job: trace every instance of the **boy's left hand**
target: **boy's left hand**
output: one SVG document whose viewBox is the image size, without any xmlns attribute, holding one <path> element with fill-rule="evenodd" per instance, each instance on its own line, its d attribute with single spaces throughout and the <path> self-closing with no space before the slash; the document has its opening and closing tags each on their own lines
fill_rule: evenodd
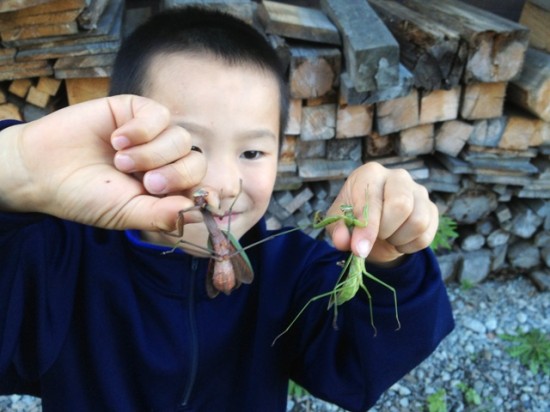
<svg viewBox="0 0 550 412">
<path fill-rule="evenodd" d="M 343 203 L 353 205 L 355 216 L 363 221 L 363 208 L 368 202 L 368 223 L 366 228 L 355 227 L 351 235 L 345 224 L 341 221 L 327 228 L 336 247 L 341 250 L 350 250 L 358 256 L 366 257 L 369 262 L 381 265 L 389 265 L 396 264 L 401 256 L 419 251 L 430 245 L 438 228 L 439 213 L 437 207 L 430 199 L 426 188 L 414 182 L 409 173 L 401 169 L 388 169 L 373 161 L 356 169 L 349 177 L 326 215 L 341 214 L 340 207 Z"/>
</svg>

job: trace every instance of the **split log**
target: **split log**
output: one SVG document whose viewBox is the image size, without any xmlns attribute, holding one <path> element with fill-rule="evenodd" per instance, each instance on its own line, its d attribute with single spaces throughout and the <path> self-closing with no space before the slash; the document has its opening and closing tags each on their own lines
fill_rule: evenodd
<svg viewBox="0 0 550 412">
<path fill-rule="evenodd" d="M 316 140 L 306 141 L 299 138 L 296 143 L 295 153 L 296 159 L 326 158 L 327 151 L 326 148 L 326 140 Z"/>
<path fill-rule="evenodd" d="M 0 14 L 0 26 L 2 32 L 15 29 L 28 30 L 33 26 L 40 26 L 76 22 L 77 19 L 82 9 L 77 7 L 66 10 L 58 10 L 58 7 L 46 8 L 45 4 L 41 9 L 37 11 L 36 8 L 24 9 L 18 12 Z M 56 5 L 53 3 L 49 3 L 49 4 Z"/>
<path fill-rule="evenodd" d="M 400 131 L 397 136 L 395 142 L 395 148 L 398 155 L 403 156 L 415 156 L 432 153 L 434 146 L 434 124 L 427 124 Z"/>
<path fill-rule="evenodd" d="M 40 91 L 46 93 L 50 96 L 55 96 L 60 88 L 62 81 L 51 77 L 40 77 L 37 84 L 36 88 Z"/>
<path fill-rule="evenodd" d="M 18 10 L 23 9 L 28 7 L 42 4 L 46 3 L 51 0 L 5 0 L 0 3 L 0 12 L 6 12 Z"/>
<path fill-rule="evenodd" d="M 100 17 L 105 10 L 109 2 L 108 0 L 91 0 L 87 6 L 78 18 L 78 22 L 81 27 L 86 30 L 92 30 L 96 28 Z"/>
<path fill-rule="evenodd" d="M 291 99 L 289 106 L 288 120 L 285 131 L 285 135 L 299 135 L 301 129 L 302 107 L 302 101 L 299 99 Z"/>
<path fill-rule="evenodd" d="M 373 113 L 374 107 L 371 105 L 355 105 L 353 106 L 345 106 L 339 107 L 337 111 L 336 130 L 336 138 L 347 138 L 365 136 L 371 133 L 373 121 Z"/>
<path fill-rule="evenodd" d="M 531 48 L 526 52 L 525 64 L 520 76 L 511 82 L 508 89 L 508 100 L 527 110 L 546 121 L 550 121 L 550 54 Z"/>
<path fill-rule="evenodd" d="M 468 143 L 474 145 L 489 147 L 498 147 L 502 135 L 506 126 L 506 118 L 504 117 L 495 118 L 475 121 L 473 125 L 474 127 L 470 135 Z"/>
<path fill-rule="evenodd" d="M 307 98 L 323 96 L 335 88 L 338 83 L 341 67 L 341 57 L 340 50 L 335 48 L 323 48 L 291 47 L 291 58 L 289 78 L 290 87 L 290 91 L 292 98 Z"/>
<path fill-rule="evenodd" d="M 308 107 L 310 106 L 302 107 L 301 139 L 306 141 L 313 140 L 324 140 L 329 139 L 335 136 L 336 118 L 336 105 L 332 104 Z"/>
<path fill-rule="evenodd" d="M 467 46 L 461 39 L 458 31 L 433 19 L 427 18 L 427 16 L 406 7 L 396 0 L 368 0 L 400 44 L 400 60 L 413 74 L 415 87 L 430 91 L 436 89 L 448 89 L 457 86 L 462 78 L 467 56 Z"/>
<path fill-rule="evenodd" d="M 331 139 L 326 141 L 326 159 L 330 161 L 337 160 L 351 160 L 361 162 L 362 158 L 362 138 L 349 138 L 347 139 Z"/>
<path fill-rule="evenodd" d="M 67 91 L 68 103 L 71 105 L 97 98 L 108 96 L 110 82 L 110 78 L 90 78 L 88 79 L 85 78 L 81 79 L 67 79 L 65 82 Z"/>
<path fill-rule="evenodd" d="M 409 95 L 412 91 L 414 80 L 413 76 L 410 71 L 400 64 L 399 67 L 399 79 L 396 85 L 385 89 L 362 92 L 357 91 L 354 86 L 352 80 L 347 72 L 343 72 L 340 77 L 340 87 L 339 96 L 341 104 L 357 105 L 360 104 L 372 104 L 382 101 L 386 101 Z"/>
<path fill-rule="evenodd" d="M 393 152 L 393 140 L 391 135 L 387 135 L 383 136 L 373 130 L 369 135 L 365 137 L 365 140 L 363 145 L 364 149 L 363 155 L 364 159 L 369 159 L 367 158 L 386 156 Z"/>
<path fill-rule="evenodd" d="M 468 84 L 463 87 L 462 103 L 460 109 L 461 117 L 465 119 L 472 120 L 495 118 L 502 116 L 506 94 L 507 82 L 497 82 L 495 83 L 472 83 Z"/>
<path fill-rule="evenodd" d="M 443 121 L 456 119 L 458 117 L 458 113 L 460 102 L 460 96 L 461 88 L 457 87 L 449 90 L 436 90 L 429 92 L 422 92 L 420 102 L 420 124 L 434 123 Z"/>
<path fill-rule="evenodd" d="M 24 79 L 18 79 L 11 82 L 9 87 L 8 89 L 9 93 L 10 93 L 23 99 L 26 97 L 29 90 L 33 84 L 31 80 L 27 78 L 22 78 Z"/>
<path fill-rule="evenodd" d="M 0 63 L 1 65 L 8 64 L 13 64 L 15 61 L 15 56 L 17 49 L 13 48 L 0 48 Z"/>
<path fill-rule="evenodd" d="M 294 161 L 296 156 L 296 149 L 298 137 L 296 136 L 284 135 L 282 139 L 281 144 L 279 155 L 279 162 L 287 162 Z"/>
<path fill-rule="evenodd" d="M 458 120 L 450 120 L 442 123 L 437 129 L 435 133 L 435 150 L 453 156 L 457 156 L 461 151 L 465 145 L 474 127 L 468 123 Z"/>
<path fill-rule="evenodd" d="M 23 120 L 21 113 L 18 106 L 13 103 L 3 103 L 5 104 L 0 104 L 0 119 L 4 119 Z"/>
<path fill-rule="evenodd" d="M 416 126 L 419 124 L 419 106 L 418 91 L 414 88 L 411 93 L 407 96 L 388 101 L 376 103 L 376 129 L 381 135 L 385 135 Z"/>
<path fill-rule="evenodd" d="M 512 79 L 521 71 L 525 52 L 528 46 L 528 40 L 529 32 L 527 28 L 497 15 L 457 0 L 406 0 L 402 2 L 408 7 L 424 15 L 426 19 L 435 20 L 441 24 L 459 32 L 461 37 L 468 45 L 468 57 L 464 74 L 464 82 L 491 82 L 508 81 Z"/>
<path fill-rule="evenodd" d="M 48 104 L 51 96 L 47 93 L 39 90 L 34 86 L 31 86 L 27 95 L 26 100 L 29 103 L 41 108 L 45 108 Z"/>
<path fill-rule="evenodd" d="M 26 26 L 9 30 L 4 30 L 0 31 L 0 36 L 3 42 L 9 45 L 10 44 L 16 45 L 19 41 L 31 39 L 36 39 L 46 37 L 69 35 L 78 33 L 78 26 L 75 20 L 68 23 L 63 23 L 48 25 L 34 25 Z"/>
<path fill-rule="evenodd" d="M 550 3 L 538 2 L 530 0 L 527 0 L 523 8 L 519 22 L 530 29 L 529 41 L 531 46 L 538 49 L 550 52 L 550 26 L 548 23 L 550 20 Z"/>
<path fill-rule="evenodd" d="M 389 88 L 397 84 L 399 76 L 399 48 L 398 44 L 382 21 L 366 1 L 355 0 L 351 1 L 329 0 L 321 0 L 321 7 L 338 28 L 342 36 L 344 53 L 348 73 L 356 89 L 361 92 Z"/>
<path fill-rule="evenodd" d="M 500 140 L 498 147 L 500 148 L 512 150 L 528 150 L 532 136 L 535 132 L 538 119 L 531 115 L 510 108 L 507 114 L 506 112 L 506 125 Z"/>
<path fill-rule="evenodd" d="M 313 8 L 303 7 L 271 1 L 262 1 L 264 7 L 259 9 L 259 14 L 264 24 L 266 32 L 290 38 L 336 45 L 341 45 L 340 35 L 337 28 L 322 11 Z"/>
</svg>

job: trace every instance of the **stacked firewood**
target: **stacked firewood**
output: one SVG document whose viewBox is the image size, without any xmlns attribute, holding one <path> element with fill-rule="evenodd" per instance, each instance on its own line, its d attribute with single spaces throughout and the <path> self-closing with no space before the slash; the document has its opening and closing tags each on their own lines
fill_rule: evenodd
<svg viewBox="0 0 550 412">
<path fill-rule="evenodd" d="M 3 92 L 4 98 L 0 107 L 0 118 L 16 118 L 29 121 L 53 111 L 61 105 L 74 103 L 96 97 L 103 96 L 107 93 L 112 62 L 120 45 L 124 0 L 5 0 L 0 3 L 0 36 L 3 46 L 0 50 L 0 81 L 9 83 Z"/>
<path fill-rule="evenodd" d="M 543 23 L 550 14 L 547 0 L 528 0 L 519 24 L 456 0 L 379 0 L 357 1 L 323 0 L 300 1 L 202 0 L 164 0 L 158 4 L 158 10 L 192 4 L 214 7 L 238 15 L 264 32 L 287 67 L 291 94 L 290 118 L 282 144 L 276 191 L 268 211 L 268 225 L 272 227 L 310 223 L 314 212 L 327 210 L 350 172 L 367 161 L 377 161 L 391 168 L 404 168 L 427 187 L 443 213 L 459 222 L 463 240 L 482 227 L 507 233 L 506 247 L 518 240 L 531 239 L 550 230 L 550 82 L 549 27 Z M 9 99 L 13 94 L 33 107 L 50 107 L 60 81 L 68 96 L 67 104 L 95 97 L 90 91 L 107 90 L 94 84 L 97 79 L 108 82 L 112 60 L 122 33 L 131 30 L 120 23 L 129 21 L 128 6 L 123 10 L 122 0 L 6 0 L 0 7 L 0 35 L 2 39 L 0 79 L 9 83 L 0 96 L 9 101 L 0 106 L 0 117 L 14 117 Z M 488 253 L 491 271 L 508 266 L 512 260 L 501 247 L 497 252 L 490 234 L 482 235 L 483 241 L 456 244 L 461 261 L 465 253 Z M 532 214 L 538 216 L 533 232 L 520 228 Z"/>
</svg>

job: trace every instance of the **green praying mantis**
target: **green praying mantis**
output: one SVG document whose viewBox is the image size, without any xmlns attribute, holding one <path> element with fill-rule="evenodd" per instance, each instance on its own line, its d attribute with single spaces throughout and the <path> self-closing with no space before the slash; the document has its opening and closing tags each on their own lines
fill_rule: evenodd
<svg viewBox="0 0 550 412">
<path fill-rule="evenodd" d="M 361 289 L 366 293 L 369 305 L 369 309 L 370 323 L 376 337 L 377 331 L 375 324 L 372 301 L 372 296 L 364 282 L 364 278 L 368 278 L 377 283 L 390 290 L 393 295 L 395 316 L 397 324 L 396 331 L 401 328 L 398 312 L 397 293 L 393 287 L 368 272 L 365 266 L 365 259 L 350 253 L 347 259 L 343 262 L 339 262 L 342 268 L 336 283 L 333 289 L 325 293 L 320 294 L 311 298 L 302 308 L 290 323 L 286 329 L 276 336 L 272 343 L 272 347 L 279 338 L 288 332 L 308 307 L 309 305 L 318 300 L 329 297 L 327 311 L 334 307 L 333 327 L 337 330 L 337 325 L 338 307 L 354 298 L 357 293 Z M 322 219 L 320 213 L 316 213 L 314 218 L 313 227 L 317 229 L 322 228 L 339 221 L 344 221 L 350 232 L 356 227 L 365 228 L 368 223 L 368 201 L 363 208 L 363 220 L 357 219 L 353 213 L 353 206 L 346 204 L 340 206 L 342 215 L 328 216 Z"/>
<path fill-rule="evenodd" d="M 227 294 L 237 288 L 243 283 L 248 284 L 252 282 L 254 276 L 250 262 L 246 254 L 247 249 L 274 238 L 296 230 L 304 229 L 304 227 L 297 227 L 268 237 L 243 248 L 238 241 L 230 232 L 229 227 L 227 231 L 219 228 L 214 219 L 214 212 L 208 205 L 206 199 L 209 193 L 203 189 L 199 189 L 193 194 L 195 206 L 191 208 L 180 211 L 178 218 L 178 226 L 179 238 L 183 233 L 183 213 L 193 209 L 198 209 L 202 213 L 205 224 L 209 234 L 209 248 L 204 248 L 182 239 L 177 242 L 190 245 L 209 252 L 211 257 L 208 270 L 206 287 L 208 295 L 212 298 L 216 297 L 220 291 Z M 343 267 L 332 290 L 313 297 L 306 303 L 284 331 L 275 337 L 272 346 L 281 337 L 288 332 L 311 303 L 324 298 L 329 298 L 327 310 L 334 308 L 333 328 L 337 328 L 338 307 L 354 298 L 360 289 L 364 291 L 368 299 L 370 322 L 376 337 L 377 331 L 375 324 L 372 301 L 372 296 L 364 282 L 365 277 L 381 285 L 391 291 L 393 295 L 395 316 L 397 324 L 397 331 L 401 326 L 399 319 L 396 289 L 368 272 L 365 266 L 365 259 L 350 253 L 347 259 L 339 264 Z M 368 223 L 368 200 L 363 209 L 363 219 L 357 219 L 354 215 L 352 205 L 345 204 L 340 207 L 342 214 L 322 218 L 318 211 L 315 215 L 311 226 L 317 230 L 342 220 L 351 232 L 355 227 L 365 228 Z M 236 198 L 228 212 L 230 216 Z M 164 253 L 170 253 L 176 249 L 177 245 L 173 249 Z"/>
</svg>

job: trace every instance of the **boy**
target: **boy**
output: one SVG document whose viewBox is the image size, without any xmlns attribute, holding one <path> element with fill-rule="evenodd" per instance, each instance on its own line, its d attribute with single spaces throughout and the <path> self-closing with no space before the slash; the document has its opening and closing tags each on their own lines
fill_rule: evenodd
<svg viewBox="0 0 550 412">
<path fill-rule="evenodd" d="M 205 275 L 209 261 L 182 245 L 175 253 L 167 254 L 177 240 L 167 233 L 176 229 L 178 212 L 192 206 L 195 189 L 206 188 L 211 206 L 232 214 L 218 219 L 221 228 L 231 222 L 231 231 L 245 246 L 268 236 L 263 219 L 274 186 L 279 142 L 285 124 L 288 95 L 277 57 L 261 36 L 241 21 L 219 13 L 192 8 L 158 14 L 129 37 L 120 50 L 112 80 L 112 96 L 70 107 L 23 126 L 4 123 L 0 138 L 0 206 L 4 213 L 0 214 L 0 393 L 27 393 L 42 397 L 43 411 L 165 411 L 188 410 L 215 411 L 285 411 L 288 378 L 292 378 L 315 395 L 351 410 L 365 410 L 375 403 L 380 394 L 431 353 L 453 326 L 450 307 L 435 258 L 427 247 L 437 228 L 437 210 L 424 190 L 404 172 L 387 170 L 376 164 L 366 164 L 351 174 L 328 214 L 339 214 L 340 204 L 352 204 L 359 218 L 368 196 L 369 226 L 350 233 L 342 222 L 328 229 L 338 250 L 296 231 L 247 250 L 255 275 L 254 282 L 211 299 L 206 296 Z M 324 299 L 310 305 L 293 328 L 272 346 L 272 342 L 309 299 L 332 288 L 341 270 L 338 264 L 350 251 L 367 259 L 368 270 L 397 289 L 401 329 L 397 332 L 392 293 L 376 284 L 368 284 L 374 300 L 373 314 L 378 333 L 374 337 L 367 298 L 362 293 L 339 308 L 336 331 Z M 206 246 L 207 233 L 199 211 L 185 212 L 183 240 Z"/>
</svg>

